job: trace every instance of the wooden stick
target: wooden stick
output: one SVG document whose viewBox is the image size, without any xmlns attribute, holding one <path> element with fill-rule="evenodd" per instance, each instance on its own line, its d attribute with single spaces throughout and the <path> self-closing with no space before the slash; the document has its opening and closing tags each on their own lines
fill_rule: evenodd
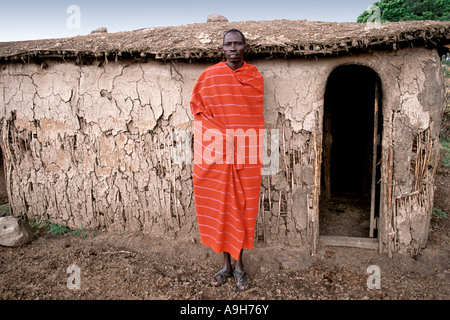
<svg viewBox="0 0 450 320">
<path fill-rule="evenodd" d="M 295 188 L 294 177 L 294 169 L 292 172 L 292 181 L 291 192 L 293 193 Z M 292 201 L 292 196 L 291 199 Z"/>
<path fill-rule="evenodd" d="M 423 148 L 422 148 L 425 154 L 426 155 L 422 155 L 422 151 L 421 149 L 420 156 L 420 161 L 421 159 L 420 166 L 419 179 L 417 188 L 419 189 L 422 182 L 425 171 L 426 159 L 427 155 L 426 150 L 427 152 L 426 145 L 426 140 L 424 145 Z M 426 133 L 424 132 L 420 135 L 424 135 L 423 136 L 424 141 L 426 138 L 425 137 Z"/>
<path fill-rule="evenodd" d="M 157 140 L 158 157 L 158 160 L 162 162 L 161 152 L 160 143 L 161 137 L 160 139 L 161 134 L 160 132 L 157 138 L 158 142 Z"/>
<path fill-rule="evenodd" d="M 388 140 L 389 144 L 388 153 L 387 179 L 387 198 L 386 198 L 388 210 L 391 216 L 390 216 L 392 231 L 388 234 L 392 237 L 388 239 L 388 248 L 389 256 L 392 257 L 392 250 L 395 250 L 396 233 L 397 233 L 396 227 L 395 214 L 394 212 L 395 210 L 392 199 L 393 195 L 393 149 L 392 145 L 393 141 L 392 140 L 394 118 L 393 116 L 391 121 Z"/>
<path fill-rule="evenodd" d="M 172 195 L 171 188 L 171 184 L 169 184 L 169 201 L 167 206 L 165 207 L 168 208 L 168 212 L 167 217 L 170 218 L 171 218 L 171 213 L 172 205 L 171 207 L 172 199 L 171 201 Z M 163 133 L 163 155 L 163 168 L 166 168 L 166 144 L 164 132 Z"/>
<path fill-rule="evenodd" d="M 318 139 L 318 135 L 317 131 L 319 127 L 318 122 L 318 115 L 316 111 L 315 118 L 315 129 L 313 134 L 314 154 L 314 198 L 313 205 L 312 226 L 313 230 L 312 239 L 312 255 L 316 255 L 316 242 L 318 236 L 317 234 L 319 227 L 318 223 L 319 207 L 320 183 L 320 161 L 321 163 L 320 155 Z"/>
<path fill-rule="evenodd" d="M 430 136 L 430 132 L 428 129 L 428 150 L 427 159 L 424 170 L 427 170 L 428 173 L 427 167 L 428 169 L 431 160 L 433 147 L 433 141 Z"/>
<path fill-rule="evenodd" d="M 262 207 L 262 212 L 263 228 L 263 242 L 266 243 L 266 228 L 265 217 L 264 202 L 265 194 L 263 191 L 261 207 Z"/>
<path fill-rule="evenodd" d="M 295 149 L 293 152 L 293 159 L 292 180 L 292 187 L 291 191 L 293 192 L 295 185 L 294 181 L 294 177 L 296 162 L 295 158 L 296 158 L 297 151 Z"/>
<path fill-rule="evenodd" d="M 419 158 L 417 153 L 415 161 L 415 168 L 414 179 L 413 190 L 416 190 L 417 189 L 418 173 L 418 164 Z"/>
<path fill-rule="evenodd" d="M 374 234 L 375 204 L 376 190 L 376 177 L 377 151 L 378 143 L 377 145 L 378 137 L 377 139 L 378 133 L 378 87 L 379 86 L 375 85 L 375 99 L 374 110 L 373 139 L 372 162 L 371 193 L 370 216 L 370 222 L 369 237 L 373 238 Z"/>
<path fill-rule="evenodd" d="M 285 166 L 285 170 L 286 178 L 288 178 L 289 177 L 288 172 L 288 168 L 286 158 L 286 154 L 285 141 L 284 124 L 283 122 L 282 129 L 282 133 L 283 149 L 283 158 Z"/>
<path fill-rule="evenodd" d="M 260 207 L 261 201 L 261 192 L 260 195 L 258 203 L 258 212 L 256 222 L 255 230 L 256 234 L 255 236 L 257 241 L 259 242 L 259 220 L 261 220 L 261 205 Z"/>
<path fill-rule="evenodd" d="M 270 179 L 270 175 L 266 176 L 268 177 L 268 194 L 269 206 L 269 210 L 272 214 L 271 198 L 271 188 L 270 183 L 271 185 Z"/>
<path fill-rule="evenodd" d="M 279 196 L 278 211 L 278 218 L 277 223 L 279 227 L 279 221 L 281 214 L 281 189 L 279 192 Z"/>
<path fill-rule="evenodd" d="M 178 207 L 176 203 L 177 198 L 176 195 L 176 190 L 175 185 L 176 187 L 175 175 L 172 168 L 172 156 L 173 148 L 168 148 L 170 149 L 169 156 L 169 172 L 171 177 L 173 196 L 173 205 L 175 209 L 175 215 L 178 225 L 178 227 L 181 227 L 180 218 L 178 212 Z"/>
</svg>

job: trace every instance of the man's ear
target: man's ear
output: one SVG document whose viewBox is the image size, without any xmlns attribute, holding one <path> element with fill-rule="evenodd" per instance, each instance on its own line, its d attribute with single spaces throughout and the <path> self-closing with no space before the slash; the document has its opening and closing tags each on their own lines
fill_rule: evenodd
<svg viewBox="0 0 450 320">
<path fill-rule="evenodd" d="M 226 60 L 225 56 L 225 52 L 222 46 L 221 55 L 222 58 L 225 62 Z"/>
</svg>

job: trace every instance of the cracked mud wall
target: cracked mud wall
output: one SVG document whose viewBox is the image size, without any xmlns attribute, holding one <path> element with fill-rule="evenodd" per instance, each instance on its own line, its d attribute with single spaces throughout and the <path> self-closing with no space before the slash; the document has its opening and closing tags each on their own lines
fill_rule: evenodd
<svg viewBox="0 0 450 320">
<path fill-rule="evenodd" d="M 192 86 L 198 74 L 199 66 L 162 64 L 156 62 L 143 64 L 110 63 L 100 67 L 89 65 L 78 66 L 72 63 L 55 63 L 43 69 L 34 64 L 12 64 L 4 65 L 0 75 L 2 148 L 6 167 L 6 177 L 11 208 L 15 215 L 20 215 L 35 219 L 46 219 L 75 228 L 85 227 L 90 228 L 100 227 L 116 231 L 142 231 L 162 236 L 173 236 L 191 231 L 195 225 L 193 210 L 191 171 L 189 164 L 177 165 L 172 164 L 171 154 L 174 128 L 188 128 L 190 124 L 188 109 Z M 183 75 L 178 71 L 176 67 L 183 68 Z"/>
<path fill-rule="evenodd" d="M 444 84 L 440 58 L 436 51 L 418 48 L 390 54 L 380 67 L 381 73 L 384 69 L 391 71 L 383 74 L 383 86 L 387 93 L 384 97 L 384 119 L 383 150 L 385 175 L 383 180 L 385 193 L 384 212 L 379 222 L 383 232 L 380 240 L 389 253 L 395 252 L 415 254 L 426 245 L 432 212 L 434 192 L 434 175 L 439 157 L 439 134 L 444 104 Z"/>
<path fill-rule="evenodd" d="M 0 102 L 1 140 L 10 205 L 14 214 L 66 224 L 71 228 L 105 228 L 113 231 L 142 232 L 163 237 L 198 238 L 192 183 L 191 136 L 178 137 L 177 132 L 192 132 L 192 119 L 189 109 L 190 96 L 196 79 L 209 64 L 117 61 L 98 65 L 77 65 L 73 63 L 48 62 L 46 69 L 34 64 L 3 64 L 0 73 Z M 255 238 L 259 241 L 311 246 L 314 253 L 318 235 L 322 126 L 324 95 L 328 77 L 337 65 L 360 64 L 372 68 L 380 77 L 383 91 L 382 178 L 382 207 L 378 223 L 379 239 L 385 251 L 404 251 L 425 245 L 432 200 L 433 166 L 430 159 L 438 152 L 438 136 L 443 100 L 443 85 L 440 73 L 440 60 L 435 51 L 418 48 L 391 52 L 379 52 L 340 57 L 313 59 L 281 59 L 249 61 L 257 66 L 265 78 L 265 114 L 268 137 L 278 132 L 278 164 L 275 171 L 262 177 L 261 199 Z M 186 156 L 183 161 L 176 161 L 173 154 Z M 427 169 L 418 176 L 416 166 Z"/>
<path fill-rule="evenodd" d="M 280 133 L 280 150 L 279 169 L 276 175 L 263 176 L 262 182 L 261 207 L 259 218 L 258 239 L 311 246 L 314 253 L 318 238 L 318 224 L 320 187 L 323 114 L 323 98 L 328 77 L 337 66 L 357 64 L 368 67 L 377 73 L 381 82 L 382 98 L 383 132 L 381 132 L 382 158 L 379 164 L 382 174 L 381 179 L 377 183 L 381 184 L 380 209 L 377 225 L 380 250 L 389 253 L 395 252 L 415 254 L 426 245 L 433 204 L 434 173 L 439 155 L 439 133 L 444 102 L 444 86 L 442 76 L 440 58 L 436 51 L 423 48 L 412 48 L 403 50 L 379 52 L 314 60 L 265 61 L 257 64 L 269 83 L 266 87 L 266 124 L 268 128 L 277 128 Z"/>
<path fill-rule="evenodd" d="M 258 241 L 310 246 L 314 252 L 315 240 L 318 236 L 318 200 L 320 185 L 320 151 L 321 127 L 323 108 L 323 99 L 326 81 L 330 67 L 330 63 L 311 59 L 279 60 L 275 59 L 270 61 L 259 61 L 255 63 L 265 78 L 265 116 L 267 133 L 277 133 L 279 137 L 278 151 L 279 155 L 275 172 L 262 176 L 262 182 L 260 200 L 260 212 L 258 216 L 257 237 Z M 273 151 L 270 144 L 269 150 Z"/>
<path fill-rule="evenodd" d="M 193 132 L 189 105 L 192 89 L 197 78 L 207 65 L 199 64 L 146 62 L 142 63 L 128 63 L 118 61 L 99 66 L 52 62 L 44 69 L 34 64 L 8 64 L 3 66 L 0 76 L 1 98 L 1 131 L 10 205 L 15 215 L 26 216 L 33 219 L 46 219 L 75 228 L 105 228 L 113 231 L 142 232 L 164 237 L 198 237 L 192 186 L 192 161 L 185 149 L 192 148 L 190 136 L 178 140 L 176 132 Z M 314 183 L 314 132 L 320 113 L 321 90 L 316 90 L 318 78 L 312 76 L 317 70 L 317 63 L 296 61 L 291 68 L 282 60 L 256 63 L 265 77 L 266 89 L 265 115 L 268 129 L 278 129 L 280 135 L 279 148 L 282 152 L 276 172 L 262 179 L 262 213 L 258 219 L 258 239 L 269 241 L 282 241 L 305 244 L 312 239 Z M 174 157 L 179 152 L 186 158 L 178 162 Z M 293 78 L 310 79 L 309 83 L 304 81 L 292 82 Z M 292 207 L 300 205 L 303 210 L 298 213 Z"/>
<path fill-rule="evenodd" d="M 436 51 L 423 48 L 410 48 L 391 52 L 385 51 L 334 59 L 336 65 L 356 64 L 366 66 L 374 70 L 380 78 L 382 94 L 381 98 L 383 119 L 381 136 L 382 156 L 379 165 L 381 169 L 381 179 L 377 183 L 381 184 L 380 209 L 377 225 L 380 250 L 391 254 L 395 252 L 415 254 L 426 245 L 433 204 L 434 175 L 439 157 L 439 134 L 444 103 L 444 86 L 440 58 Z"/>
</svg>

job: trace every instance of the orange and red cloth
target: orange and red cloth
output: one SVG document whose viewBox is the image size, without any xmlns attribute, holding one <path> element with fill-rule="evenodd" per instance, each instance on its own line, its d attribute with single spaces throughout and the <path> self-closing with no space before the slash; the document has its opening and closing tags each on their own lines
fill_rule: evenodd
<svg viewBox="0 0 450 320">
<path fill-rule="evenodd" d="M 199 77 L 194 87 L 190 105 L 194 120 L 194 157 L 193 174 L 194 196 L 200 236 L 203 244 L 210 247 L 216 252 L 227 252 L 237 260 L 242 249 L 252 249 L 258 208 L 261 182 L 261 172 L 263 164 L 262 154 L 264 133 L 264 80 L 257 68 L 244 62 L 242 67 L 233 71 L 224 61 L 206 69 Z"/>
</svg>

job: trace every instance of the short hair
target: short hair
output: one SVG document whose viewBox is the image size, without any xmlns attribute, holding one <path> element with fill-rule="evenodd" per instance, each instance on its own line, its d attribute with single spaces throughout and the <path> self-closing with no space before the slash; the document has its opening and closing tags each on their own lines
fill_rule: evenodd
<svg viewBox="0 0 450 320">
<path fill-rule="evenodd" d="M 225 42 L 225 38 L 227 34 L 235 32 L 233 33 L 239 33 L 241 36 L 243 40 L 243 43 L 246 44 L 246 40 L 244 35 L 240 30 L 236 29 L 231 29 L 229 30 L 225 33 L 223 38 L 223 42 Z"/>
</svg>

